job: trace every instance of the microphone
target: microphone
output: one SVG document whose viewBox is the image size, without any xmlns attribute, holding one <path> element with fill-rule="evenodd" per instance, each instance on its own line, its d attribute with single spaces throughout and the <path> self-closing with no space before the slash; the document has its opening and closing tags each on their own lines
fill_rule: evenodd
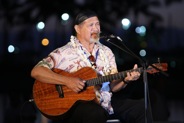
<svg viewBox="0 0 184 123">
<path fill-rule="evenodd" d="M 115 36 L 111 34 L 112 35 L 104 35 L 99 37 L 103 39 L 104 37 L 104 39 L 111 38 L 117 38 Z"/>
<path fill-rule="evenodd" d="M 121 41 L 123 40 L 118 36 L 114 36 L 113 34 L 109 35 L 105 35 L 99 37 L 103 39 L 107 39 L 107 41 L 108 41 L 113 38 L 115 38 Z"/>
</svg>

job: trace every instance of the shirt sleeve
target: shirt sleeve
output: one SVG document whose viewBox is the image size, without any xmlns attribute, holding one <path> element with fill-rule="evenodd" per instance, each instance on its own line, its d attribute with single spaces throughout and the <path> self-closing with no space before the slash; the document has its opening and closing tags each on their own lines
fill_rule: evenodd
<svg viewBox="0 0 184 123">
<path fill-rule="evenodd" d="M 61 55 L 59 49 L 57 49 L 52 52 L 46 57 L 41 60 L 37 65 L 37 66 L 41 66 L 46 67 L 50 69 L 55 68 L 59 62 L 61 58 Z"/>
</svg>

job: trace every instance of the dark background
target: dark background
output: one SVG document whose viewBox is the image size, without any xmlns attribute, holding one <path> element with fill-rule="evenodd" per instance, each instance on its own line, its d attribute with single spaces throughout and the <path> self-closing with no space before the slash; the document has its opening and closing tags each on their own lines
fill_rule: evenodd
<svg viewBox="0 0 184 123">
<path fill-rule="evenodd" d="M 69 41 L 70 35 L 73 34 L 73 19 L 75 14 L 80 10 L 88 8 L 96 11 L 100 18 L 101 22 L 102 33 L 107 34 L 113 34 L 119 36 L 123 41 L 123 42 L 113 39 L 111 41 L 124 49 L 123 43 L 137 55 L 139 56 L 139 50 L 146 49 L 146 56 L 141 58 L 146 61 L 148 65 L 158 62 L 158 57 L 162 63 L 167 63 L 168 65 L 167 76 L 160 73 L 152 74 L 148 74 L 148 82 L 151 101 L 153 105 L 153 116 L 155 121 L 175 121 L 184 122 L 183 118 L 184 114 L 183 95 L 184 91 L 183 72 L 183 63 L 184 59 L 183 55 L 184 51 L 184 18 L 183 14 L 184 10 L 184 0 L 98 0 L 72 0 L 62 1 L 56 0 L 52 1 L 46 0 L 0 0 L 0 66 L 1 70 L 0 79 L 1 84 L 0 89 L 1 110 L 0 111 L 0 122 L 5 123 L 35 122 L 39 120 L 38 112 L 33 103 L 29 103 L 28 100 L 32 98 L 32 88 L 34 81 L 30 76 L 30 72 L 32 68 L 37 62 L 48 54 L 52 50 L 65 44 Z M 134 57 L 128 54 L 124 51 L 103 40 L 100 41 L 112 49 L 116 56 L 119 71 L 131 69 L 136 62 L 140 67 L 141 65 L 140 61 Z M 139 98 L 144 96 L 143 76 L 141 76 L 140 80 L 131 84 L 120 94 L 121 97 L 123 93 L 134 98 Z M 121 19 L 125 17 L 130 18 L 132 25 L 128 30 L 123 30 L 121 26 Z M 146 36 L 140 36 L 135 33 L 135 28 L 143 24 L 146 28 Z M 64 13 L 70 13 L 70 18 L 68 22 L 62 22 L 59 17 Z M 36 28 L 36 24 L 40 21 L 45 22 L 45 28 L 39 32 Z M 44 38 L 48 38 L 50 42 L 48 46 L 42 46 L 40 41 Z M 8 45 L 13 45 L 17 48 L 14 53 L 8 53 Z"/>
</svg>

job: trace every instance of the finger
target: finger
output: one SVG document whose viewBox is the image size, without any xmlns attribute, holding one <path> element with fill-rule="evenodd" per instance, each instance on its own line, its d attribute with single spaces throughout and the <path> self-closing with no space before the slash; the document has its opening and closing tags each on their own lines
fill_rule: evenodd
<svg viewBox="0 0 184 123">
<path fill-rule="evenodd" d="M 84 81 L 80 82 L 79 81 L 79 85 L 84 86 L 85 85 Z"/>
<path fill-rule="evenodd" d="M 138 67 L 136 63 L 133 68 L 133 69 L 137 69 Z"/>
<path fill-rule="evenodd" d="M 138 76 L 140 76 L 140 72 L 136 71 L 135 74 Z"/>
<path fill-rule="evenodd" d="M 78 87 L 74 89 L 74 92 L 78 93 L 80 90 Z"/>
<path fill-rule="evenodd" d="M 130 75 L 130 72 L 127 72 L 127 77 L 131 76 Z"/>
<path fill-rule="evenodd" d="M 82 85 L 78 85 L 78 89 L 81 90 L 85 87 Z"/>
<path fill-rule="evenodd" d="M 139 73 L 138 72 L 134 72 L 134 77 L 139 77 Z"/>
</svg>

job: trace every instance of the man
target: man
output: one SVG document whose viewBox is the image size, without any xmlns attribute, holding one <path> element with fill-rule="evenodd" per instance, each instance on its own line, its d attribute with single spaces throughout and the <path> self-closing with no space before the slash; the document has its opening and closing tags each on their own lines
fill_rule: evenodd
<svg viewBox="0 0 184 123">
<path fill-rule="evenodd" d="M 52 71 L 53 68 L 61 69 L 69 73 L 75 72 L 85 67 L 90 67 L 94 69 L 100 76 L 105 76 L 113 74 L 118 73 L 115 57 L 111 49 L 104 45 L 99 42 L 100 36 L 100 23 L 98 18 L 95 12 L 91 11 L 85 11 L 80 13 L 76 16 L 74 28 L 77 36 L 71 36 L 70 41 L 65 46 L 58 48 L 52 52 L 45 58 L 38 63 L 31 71 L 31 76 L 35 79 L 42 82 L 53 84 L 59 84 L 65 86 L 71 90 L 76 93 L 80 93 L 85 87 L 86 81 L 78 77 L 67 76 L 58 74 Z M 80 102 L 74 109 L 66 119 L 62 119 L 61 123 L 105 123 L 111 115 L 123 122 L 130 123 L 144 123 L 144 100 L 111 100 L 112 94 L 126 87 L 129 82 L 136 80 L 140 77 L 140 73 L 136 71 L 128 72 L 126 77 L 124 79 L 123 77 L 116 80 L 104 82 L 103 84 L 99 84 L 95 85 L 94 91 L 96 95 L 95 100 Z M 138 68 L 136 64 L 133 68 L 134 69 Z"/>
</svg>

